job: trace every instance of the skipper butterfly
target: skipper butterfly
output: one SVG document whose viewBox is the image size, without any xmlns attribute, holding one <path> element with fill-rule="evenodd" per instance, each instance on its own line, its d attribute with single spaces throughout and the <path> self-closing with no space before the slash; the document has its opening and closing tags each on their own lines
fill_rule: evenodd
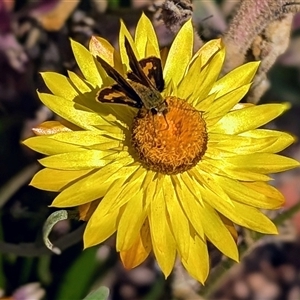
<svg viewBox="0 0 300 300">
<path fill-rule="evenodd" d="M 127 78 L 125 78 L 104 60 L 98 56 L 97 59 L 108 75 L 117 83 L 102 89 L 97 93 L 96 100 L 103 103 L 108 103 L 123 104 L 138 108 L 142 108 L 143 107 L 155 114 L 163 115 L 168 111 L 167 104 L 160 92 L 162 92 L 164 88 L 164 82 L 161 61 L 158 57 L 152 56 L 138 61 L 130 44 L 127 38 L 125 36 L 125 47 L 129 60 L 129 65 L 131 69 L 127 74 Z"/>
</svg>

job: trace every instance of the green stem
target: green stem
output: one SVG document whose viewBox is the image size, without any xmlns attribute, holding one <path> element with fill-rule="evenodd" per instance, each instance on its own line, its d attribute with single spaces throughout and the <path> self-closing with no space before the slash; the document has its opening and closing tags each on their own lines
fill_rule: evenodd
<svg viewBox="0 0 300 300">
<path fill-rule="evenodd" d="M 279 226 L 283 224 L 286 220 L 291 219 L 292 216 L 300 210 L 300 201 L 299 203 L 286 210 L 275 218 L 273 221 L 275 225 Z"/>
<path fill-rule="evenodd" d="M 220 265 L 218 265 L 214 271 L 209 277 L 205 284 L 201 289 L 199 294 L 205 299 L 207 299 L 215 289 L 215 288 L 219 282 L 227 272 L 227 271 L 231 269 L 236 262 L 227 258 L 221 262 Z"/>
</svg>

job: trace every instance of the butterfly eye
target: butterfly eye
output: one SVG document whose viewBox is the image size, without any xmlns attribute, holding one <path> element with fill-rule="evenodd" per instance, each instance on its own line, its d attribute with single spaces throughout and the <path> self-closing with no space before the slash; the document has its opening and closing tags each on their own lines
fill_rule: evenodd
<svg viewBox="0 0 300 300">
<path fill-rule="evenodd" d="M 151 108 L 150 110 L 152 114 L 157 114 L 158 112 L 159 111 L 155 108 Z"/>
</svg>

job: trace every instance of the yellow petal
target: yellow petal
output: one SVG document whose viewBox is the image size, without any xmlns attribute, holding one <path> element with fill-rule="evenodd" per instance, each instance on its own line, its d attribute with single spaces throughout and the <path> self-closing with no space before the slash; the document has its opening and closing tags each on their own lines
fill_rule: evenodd
<svg viewBox="0 0 300 300">
<path fill-rule="evenodd" d="M 211 133 L 209 135 L 208 150 L 206 153 L 207 156 L 213 158 L 220 158 L 222 151 L 229 154 L 223 156 L 226 157 L 234 156 L 238 154 L 249 154 L 259 152 L 268 152 L 267 149 L 270 149 L 270 146 L 277 142 L 276 136 L 271 136 L 263 138 L 254 138 L 241 135 L 233 135 L 219 134 Z M 230 155 L 231 152 L 234 155 Z"/>
<path fill-rule="evenodd" d="M 246 94 L 249 90 L 251 85 L 247 83 L 247 85 L 242 86 L 222 96 L 215 100 L 205 113 L 206 115 L 207 113 L 206 121 L 208 128 L 214 124 L 216 123 L 216 117 L 222 117 L 234 107 Z M 199 106 L 199 108 L 197 104 L 196 109 L 200 109 L 201 107 L 201 102 L 200 101 Z M 214 123 L 210 122 L 210 118 L 214 120 Z"/>
<path fill-rule="evenodd" d="M 189 65 L 187 73 L 182 80 L 178 89 L 178 97 L 183 99 L 187 99 L 190 97 L 189 101 L 193 106 L 197 105 L 199 106 L 200 104 L 198 100 L 201 99 L 201 109 L 197 108 L 200 110 L 207 111 L 203 107 L 203 101 L 202 99 L 206 98 L 208 93 L 211 89 L 219 75 L 224 59 L 225 55 L 225 51 L 224 46 L 221 46 L 220 38 L 219 40 L 212 40 L 208 42 L 201 48 L 197 52 L 192 59 Z M 196 84 L 194 79 L 197 74 L 198 78 Z M 207 85 L 204 87 L 203 82 Z"/>
<path fill-rule="evenodd" d="M 196 52 L 194 56 L 195 58 L 199 56 L 201 56 L 201 58 L 202 66 L 206 65 L 211 57 L 217 53 L 220 49 L 224 48 L 224 46 L 221 39 L 214 39 L 207 42 Z"/>
<path fill-rule="evenodd" d="M 121 178 L 127 178 L 133 171 L 134 167 L 126 167 L 127 160 L 123 159 L 108 165 L 99 170 L 98 170 L 86 177 L 82 178 L 61 192 L 53 201 L 52 206 L 57 207 L 71 207 L 80 205 L 95 200 L 104 196 L 107 192 L 110 186 L 116 179 Z M 102 207 L 103 199 L 99 205 Z"/>
<path fill-rule="evenodd" d="M 96 36 L 92 36 L 89 43 L 89 50 L 91 54 L 95 57 L 98 56 L 102 58 L 108 63 L 112 66 L 114 67 L 114 49 L 112 45 L 106 40 L 103 38 Z"/>
<path fill-rule="evenodd" d="M 113 127 L 118 127 L 122 128 L 123 135 L 126 129 L 128 129 L 129 125 L 131 126 L 133 118 L 135 117 L 137 113 L 137 109 L 136 108 L 125 105 L 112 105 L 101 103 L 97 106 L 97 111 L 103 118 L 103 120 L 106 120 L 106 124 L 103 123 L 96 126 L 100 126 L 96 128 L 98 128 L 106 126 L 107 129 L 108 127 L 111 133 L 114 130 Z"/>
<path fill-rule="evenodd" d="M 141 187 L 145 193 L 144 192 L 143 199 L 145 200 L 143 200 L 148 206 L 152 200 L 155 193 L 156 185 L 156 173 L 155 171 L 147 170 L 146 172 L 146 176 Z M 151 185 L 154 183 L 155 183 L 155 187 Z M 147 192 L 147 193 L 145 192 L 146 190 Z M 153 195 L 152 194 L 153 192 Z"/>
<path fill-rule="evenodd" d="M 267 153 L 255 153 L 248 155 L 238 155 L 234 157 L 226 158 L 227 162 L 231 164 L 236 166 L 236 168 L 242 168 L 251 172 L 255 172 L 265 174 L 275 173 L 285 171 L 296 167 L 300 165 L 300 163 L 293 159 L 275 154 Z"/>
<path fill-rule="evenodd" d="M 151 251 L 152 247 L 151 241 L 150 230 L 148 222 L 148 220 L 146 220 L 141 229 L 139 233 L 139 235 L 135 242 L 129 250 L 120 252 L 120 256 L 124 266 L 127 269 L 131 269 L 139 265 L 147 258 Z"/>
<path fill-rule="evenodd" d="M 142 226 L 146 218 L 147 211 L 145 206 L 142 201 L 143 195 L 142 189 L 137 194 L 133 196 L 130 195 L 130 201 L 128 201 L 121 216 L 118 226 L 116 246 L 117 251 L 124 251 L 129 250 L 137 239 Z"/>
<path fill-rule="evenodd" d="M 249 62 L 235 69 L 217 81 L 214 85 L 210 93 L 217 93 L 217 97 L 220 97 L 225 94 L 243 85 L 250 83 L 254 77 L 256 73 L 259 66 L 260 62 Z"/>
<path fill-rule="evenodd" d="M 182 209 L 176 194 L 175 193 L 174 187 L 171 180 L 169 176 L 165 176 L 163 183 L 163 195 L 167 210 L 170 220 L 170 225 L 181 257 L 188 257 L 189 253 L 189 242 L 188 244 L 189 239 L 190 231 L 189 227 L 190 225 L 188 220 Z"/>
<path fill-rule="evenodd" d="M 78 208 L 79 216 L 79 220 L 86 221 L 88 221 L 93 214 L 97 208 L 99 204 L 100 200 L 98 198 L 97 200 L 81 205 Z"/>
<path fill-rule="evenodd" d="M 76 145 L 88 147 L 91 146 L 105 143 L 107 146 L 110 142 L 111 143 L 111 147 L 107 148 L 107 150 L 111 148 L 116 147 L 120 145 L 120 141 L 116 140 L 114 140 L 110 137 L 99 134 L 99 132 L 95 131 L 71 131 L 69 132 L 58 133 L 50 136 L 49 138 L 64 143 Z"/>
<path fill-rule="evenodd" d="M 264 152 L 268 152 L 275 153 L 279 152 L 283 150 L 290 145 L 295 142 L 295 138 L 289 134 L 287 133 L 273 130 L 263 129 L 255 129 L 257 130 L 252 130 L 241 133 L 240 136 L 253 138 L 260 139 L 267 138 L 269 139 L 274 138 L 274 143 L 264 148 Z"/>
<path fill-rule="evenodd" d="M 36 136 L 38 137 L 33 137 L 23 141 L 23 144 L 32 149 L 43 154 L 50 155 L 60 154 L 63 153 L 68 152 L 70 156 L 71 151 L 72 152 L 76 152 L 84 149 L 81 147 L 76 145 L 72 145 L 53 140 L 52 140 L 47 136 Z"/>
<path fill-rule="evenodd" d="M 236 180 L 229 179 L 221 176 L 214 176 L 216 184 L 220 185 L 230 198 L 238 202 L 244 203 L 251 206 L 259 208 L 268 209 L 276 209 L 282 206 L 284 202 L 283 196 L 278 192 L 277 195 L 273 189 L 273 197 L 269 197 L 264 193 L 260 193 L 263 191 L 268 191 L 265 183 L 259 183 L 261 187 L 265 187 L 258 189 L 250 189 L 253 184 L 255 188 L 257 183 L 247 183 L 243 184 Z"/>
<path fill-rule="evenodd" d="M 202 201 L 202 197 L 200 192 L 197 188 L 197 184 L 196 186 L 195 183 L 192 173 L 191 175 L 188 171 L 180 174 L 180 177 L 182 181 L 181 185 L 183 188 L 184 184 L 185 186 L 192 195 L 197 199 L 199 203 L 203 204 Z M 200 234 L 199 232 L 198 234 Z"/>
<path fill-rule="evenodd" d="M 135 166 L 131 166 L 126 168 L 122 167 L 119 171 L 121 174 L 116 173 L 106 179 L 112 184 L 106 193 L 100 205 L 103 213 L 107 213 L 114 210 L 118 209 L 123 206 L 130 201 L 132 196 L 133 197 L 140 192 L 140 181 L 136 180 L 135 182 L 129 181 L 128 183 L 128 177 L 135 174 L 139 172 L 140 167 L 139 165 Z M 119 179 L 115 181 L 115 179 Z"/>
<path fill-rule="evenodd" d="M 193 27 L 190 19 L 182 27 L 175 38 L 171 46 L 164 69 L 164 78 L 167 85 L 172 79 L 175 85 L 178 85 L 186 71 L 186 69 L 190 61 L 192 56 L 193 46 Z"/>
<path fill-rule="evenodd" d="M 223 199 L 224 202 L 227 202 L 228 205 L 232 205 L 231 199 L 228 196 L 224 191 L 221 186 L 216 185 L 212 179 L 212 174 L 204 172 L 207 171 L 203 169 L 201 164 L 198 164 L 198 166 L 193 168 L 189 172 L 190 176 L 192 176 L 194 180 L 195 179 L 202 185 L 214 191 L 219 197 Z"/>
<path fill-rule="evenodd" d="M 224 224 L 232 236 L 235 242 L 237 243 L 238 237 L 238 233 L 235 227 L 233 222 L 224 216 L 222 214 L 218 213 L 221 219 L 221 220 Z"/>
<path fill-rule="evenodd" d="M 152 242 L 153 247 L 153 251 L 159 265 L 166 278 L 170 274 L 173 268 L 175 260 L 176 252 L 176 246 L 174 238 L 172 234 L 167 220 L 166 207 L 164 202 L 164 198 L 161 189 L 158 189 L 157 193 L 150 206 L 149 222 Z"/>
<path fill-rule="evenodd" d="M 98 56 L 102 58 L 113 67 L 120 73 L 123 74 L 123 67 L 121 61 L 120 55 L 119 54 L 108 41 L 103 38 L 94 36 L 92 36 L 89 45 L 89 49 L 91 53 L 94 57 Z"/>
<path fill-rule="evenodd" d="M 31 181 L 30 184 L 31 185 L 42 190 L 53 191 L 57 192 L 62 190 L 68 185 L 80 178 L 91 172 L 91 170 L 69 171 L 61 170 L 57 170 L 45 168 L 36 173 L 35 175 Z"/>
<path fill-rule="evenodd" d="M 118 154 L 114 152 L 110 151 L 92 150 L 83 150 L 79 151 L 76 151 L 58 154 L 43 158 L 38 161 L 44 166 L 50 168 L 64 170 L 85 170 L 93 168 L 100 168 L 108 164 L 111 160 L 115 160 L 117 158 Z M 63 143 L 61 144 L 71 146 L 67 144 Z"/>
<path fill-rule="evenodd" d="M 209 63 L 202 68 L 201 73 L 200 71 L 199 79 L 195 85 L 194 93 L 193 93 L 192 97 L 202 99 L 206 98 L 211 90 L 216 81 L 219 76 L 225 57 L 225 50 L 223 47 L 220 51 L 216 52 L 214 56 L 210 59 Z M 185 76 L 189 77 L 189 73 Z M 191 78 L 192 76 L 194 74 L 191 74 Z"/>
<path fill-rule="evenodd" d="M 290 105 L 286 103 L 287 104 L 268 104 L 250 107 L 230 112 L 227 114 L 218 122 L 212 127 L 210 131 L 213 132 L 223 133 L 230 134 L 238 134 L 246 131 L 251 130 L 264 125 L 275 118 L 280 115 L 290 107 Z"/>
<path fill-rule="evenodd" d="M 192 236 L 191 235 L 188 242 L 190 246 L 190 255 L 186 258 L 182 258 L 182 262 L 184 266 L 188 272 L 193 278 L 197 280 L 203 284 L 207 278 L 210 269 L 209 266 L 209 257 L 207 247 L 207 245 L 205 241 L 197 235 L 196 234 Z"/>
<path fill-rule="evenodd" d="M 216 94 L 212 94 L 210 95 L 204 99 L 200 101 L 198 100 L 200 99 L 191 97 L 188 99 L 191 104 L 195 107 L 197 104 L 197 110 L 198 108 L 199 112 L 205 112 L 211 106 L 215 99 Z M 203 115 L 204 117 L 204 114 Z"/>
<path fill-rule="evenodd" d="M 41 73 L 41 75 L 46 85 L 53 94 L 63 98 L 65 98 L 69 100 L 73 100 L 78 94 L 74 88 L 70 79 L 60 74 L 52 72 L 44 72 L 46 73 Z"/>
<path fill-rule="evenodd" d="M 188 99 L 191 104 L 197 103 L 198 98 L 193 95 L 195 91 L 195 86 L 196 84 L 194 79 L 197 75 L 198 76 L 197 80 L 201 80 L 200 74 L 202 63 L 202 57 L 200 56 L 196 58 L 195 58 L 192 64 L 189 65 L 188 71 L 186 75 L 183 78 L 178 87 L 177 94 L 176 92 L 177 97 L 184 99 Z"/>
<path fill-rule="evenodd" d="M 128 40 L 138 60 L 140 60 L 141 59 L 136 49 L 136 47 L 132 37 L 122 20 L 121 21 L 121 25 L 119 35 L 119 46 L 121 59 L 123 66 L 123 73 L 126 74 L 130 69 L 129 62 L 129 58 L 128 58 L 125 46 L 125 35 Z"/>
<path fill-rule="evenodd" d="M 83 237 L 84 247 L 85 248 L 91 247 L 100 243 L 101 243 L 111 236 L 116 230 L 117 224 L 117 219 L 119 214 L 119 210 L 115 210 L 115 211 L 108 214 L 102 215 L 101 210 L 99 204 L 97 208 L 94 212 L 89 220 L 85 229 Z"/>
<path fill-rule="evenodd" d="M 242 181 L 268 181 L 272 180 L 272 178 L 264 174 L 252 172 L 228 163 L 225 159 L 214 159 L 206 158 L 205 160 L 201 161 L 200 165 L 199 163 L 199 168 L 208 174 L 210 174 L 214 169 L 214 173 L 217 174 Z"/>
<path fill-rule="evenodd" d="M 231 234 L 226 227 L 222 221 L 220 217 L 210 204 L 205 203 L 204 207 L 199 205 L 199 216 L 205 223 L 205 234 L 210 242 L 214 244 L 219 250 L 227 256 L 237 261 L 238 259 L 238 250 L 235 242 Z M 226 204 L 230 207 L 231 205 Z"/>
<path fill-rule="evenodd" d="M 228 164 L 228 163 L 225 159 L 228 157 L 232 157 L 236 155 L 237 154 L 233 151 L 229 151 L 233 149 L 233 146 L 228 149 L 222 149 L 222 147 L 219 148 L 214 142 L 210 142 L 209 141 L 207 150 L 205 154 L 206 158 L 220 160 L 220 159 L 224 160 L 223 164 Z M 248 153 L 247 153 L 245 154 L 250 154 Z"/>
<path fill-rule="evenodd" d="M 82 106 L 77 103 L 75 108 L 74 102 L 68 100 L 54 95 L 43 93 L 38 93 L 39 97 L 44 104 L 48 107 L 54 112 L 63 118 L 77 125 L 82 128 L 86 129 L 95 130 L 95 127 L 92 125 L 108 124 L 103 120 L 100 115 L 96 113 L 88 111 Z"/>
<path fill-rule="evenodd" d="M 190 177 L 185 172 L 180 175 L 172 176 L 174 183 L 175 188 L 180 200 L 180 203 L 189 221 L 193 225 L 194 229 L 199 236 L 204 239 L 205 238 L 204 231 L 204 227 L 201 219 L 199 216 L 199 212 L 198 207 L 201 203 L 202 199 L 200 191 L 199 191 L 196 186 L 194 181 L 194 185 L 193 183 L 194 188 L 191 187 Z M 194 199 L 195 195 L 189 190 L 197 191 L 197 200 Z M 190 201 L 186 201 L 187 198 Z M 180 181 L 183 180 L 183 182 Z"/>
<path fill-rule="evenodd" d="M 143 12 L 142 15 L 139 20 L 136 28 L 135 35 L 135 42 L 137 50 L 138 53 L 140 58 L 146 58 L 144 57 L 154 56 L 160 58 L 160 55 L 158 43 L 157 39 L 156 34 L 152 25 L 152 24 L 148 18 Z M 147 46 L 149 45 L 153 46 L 151 47 Z"/>
<path fill-rule="evenodd" d="M 35 127 L 31 130 L 37 135 L 51 135 L 60 132 L 67 132 L 72 130 L 69 128 L 57 121 L 46 121 Z"/>
<path fill-rule="evenodd" d="M 96 66 L 94 58 L 90 52 L 83 46 L 79 43 L 73 40 L 71 40 L 71 46 L 77 63 L 80 69 L 84 76 L 93 86 L 94 87 L 99 86 L 97 87 L 101 87 L 102 83 L 103 82 L 101 77 Z"/>
<path fill-rule="evenodd" d="M 282 205 L 284 202 L 284 198 L 283 196 L 276 188 L 265 182 L 242 182 L 240 183 L 244 185 L 247 187 L 264 195 L 270 199 L 274 199 L 272 201 L 278 204 L 278 205 Z"/>
<path fill-rule="evenodd" d="M 200 186 L 199 184 L 199 188 L 206 203 L 211 206 L 236 224 L 240 225 L 245 227 L 259 232 L 272 234 L 276 234 L 277 232 L 276 226 L 262 213 L 257 209 L 247 205 L 232 201 L 233 205 L 230 205 L 217 195 L 211 190 L 205 187 Z"/>
<path fill-rule="evenodd" d="M 83 94 L 91 92 L 91 86 L 87 84 L 87 82 L 81 78 L 75 73 L 71 71 L 67 71 L 69 77 L 74 86 L 78 92 L 79 93 Z"/>
<path fill-rule="evenodd" d="M 141 167 L 134 172 L 132 174 L 132 178 L 136 175 L 140 174 L 139 178 L 134 179 L 127 183 L 123 186 L 118 195 L 114 200 L 108 209 L 113 210 L 117 209 L 125 204 L 129 201 L 134 197 L 136 196 L 141 198 L 141 191 L 140 189 L 141 183 L 144 179 L 146 175 L 146 173 Z M 145 209 L 144 206 L 143 209 Z"/>
</svg>

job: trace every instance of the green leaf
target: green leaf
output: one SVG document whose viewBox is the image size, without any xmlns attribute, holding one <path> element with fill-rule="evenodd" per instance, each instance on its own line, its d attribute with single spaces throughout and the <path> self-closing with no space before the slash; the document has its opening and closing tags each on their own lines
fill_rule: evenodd
<svg viewBox="0 0 300 300">
<path fill-rule="evenodd" d="M 61 283 L 57 293 L 54 299 L 58 299 L 62 300 L 69 299 L 75 300 L 82 299 L 88 292 L 91 286 L 95 279 L 95 277 L 101 275 L 99 269 L 102 266 L 96 262 L 96 253 L 98 249 L 97 247 L 93 247 L 85 250 L 81 253 L 64 274 L 61 279 Z"/>
<path fill-rule="evenodd" d="M 83 300 L 104 300 L 108 299 L 109 293 L 109 289 L 107 287 L 101 286 L 103 287 L 99 287 L 98 289 L 93 291 L 84 298 Z"/>
</svg>

